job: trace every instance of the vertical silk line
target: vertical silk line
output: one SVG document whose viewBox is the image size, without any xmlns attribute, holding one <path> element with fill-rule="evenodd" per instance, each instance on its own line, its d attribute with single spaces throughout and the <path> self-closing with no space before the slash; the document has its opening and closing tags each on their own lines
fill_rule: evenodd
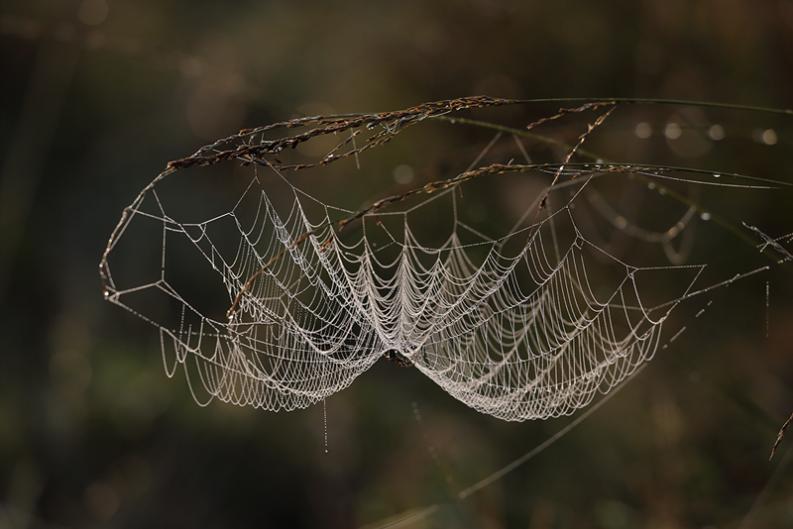
<svg viewBox="0 0 793 529">
<path fill-rule="evenodd" d="M 324 440 L 324 451 L 326 454 L 329 452 L 328 447 L 328 434 L 327 417 L 327 413 L 326 400 L 327 399 L 323 398 L 323 418 Z"/>
<path fill-rule="evenodd" d="M 766 311 L 765 332 L 765 336 L 767 340 L 769 338 L 770 320 L 770 281 L 767 280 L 765 284 L 765 299 Z"/>
</svg>

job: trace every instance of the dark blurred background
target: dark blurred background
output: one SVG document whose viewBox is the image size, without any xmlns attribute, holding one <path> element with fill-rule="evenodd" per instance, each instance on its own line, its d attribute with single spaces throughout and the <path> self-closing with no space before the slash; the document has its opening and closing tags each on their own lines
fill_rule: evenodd
<svg viewBox="0 0 793 529">
<path fill-rule="evenodd" d="M 525 98 L 579 96 L 667 97 L 793 107 L 793 2 L 651 0 L 543 2 L 450 1 L 400 2 L 222 2 L 9 1 L 0 9 L 0 527 L 356 527 L 423 505 L 449 502 L 456 492 L 524 453 L 566 424 L 566 419 L 510 424 L 477 414 L 454 401 L 417 372 L 381 362 L 347 390 L 327 401 L 329 454 L 324 453 L 322 406 L 287 414 L 273 414 L 216 403 L 201 409 L 192 402 L 182 377 L 171 381 L 163 374 L 156 332 L 102 300 L 96 264 L 123 206 L 170 161 L 237 129 L 306 114 L 391 110 L 431 100 L 474 94 Z M 472 497 L 412 524 L 417 527 L 651 527 L 793 527 L 793 481 L 789 438 L 771 464 L 766 459 L 777 430 L 793 408 L 791 349 L 793 339 L 790 271 L 774 276 L 768 340 L 765 336 L 764 280 L 746 281 L 715 295 L 717 307 L 586 422 L 525 466 Z M 790 181 L 791 124 L 776 119 L 773 141 L 754 132 L 770 126 L 754 115 L 722 112 L 720 122 L 743 125 L 744 136 L 727 148 L 708 152 L 708 164 Z M 789 232 L 793 203 L 777 200 L 773 206 L 753 196 L 740 206 L 743 214 L 778 234 Z M 651 113 L 656 135 L 679 108 L 666 108 Z M 674 162 L 679 153 L 660 140 L 654 156 Z M 707 248 L 723 257 L 732 247 L 713 238 Z"/>
</svg>

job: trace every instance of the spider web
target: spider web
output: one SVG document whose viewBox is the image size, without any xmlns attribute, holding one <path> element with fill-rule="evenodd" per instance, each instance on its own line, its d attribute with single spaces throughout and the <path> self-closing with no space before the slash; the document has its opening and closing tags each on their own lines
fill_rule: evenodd
<svg viewBox="0 0 793 529">
<path fill-rule="evenodd" d="M 213 399 L 275 411 L 305 408 L 343 389 L 384 356 L 394 356 L 423 373 L 452 396 L 476 410 L 509 421 L 540 419 L 570 414 L 621 383 L 657 352 L 666 318 L 684 299 L 712 288 L 693 289 L 705 265 L 632 266 L 585 237 L 574 212 L 581 196 L 626 233 L 665 245 L 664 250 L 692 219 L 697 208 L 692 205 L 672 228 L 659 235 L 631 228 L 589 183 L 612 174 L 700 182 L 678 169 L 610 163 L 573 163 L 580 148 L 617 105 L 604 101 L 562 111 L 533 123 L 528 130 L 572 113 L 595 112 L 596 116 L 568 148 L 561 161 L 534 164 L 522 148 L 525 164 L 506 158 L 490 164 L 483 160 L 501 137 L 500 132 L 462 174 L 381 199 L 358 211 L 328 205 L 293 184 L 287 173 L 315 168 L 358 155 L 386 143 L 407 127 L 463 110 L 507 104 L 501 99 L 467 98 L 383 114 L 304 118 L 247 131 L 204 148 L 187 158 L 173 162 L 125 210 L 100 263 L 106 298 L 158 328 L 167 374 L 172 375 L 182 366 L 196 401 L 204 405 Z M 173 172 L 190 167 L 203 167 L 236 160 L 253 167 L 253 175 L 231 209 L 194 222 L 179 217 L 159 190 Z M 506 175 L 544 174 L 551 180 L 509 230 L 491 236 L 465 222 L 460 213 L 458 191 L 474 180 Z M 147 239 L 160 241 L 157 269 L 138 281 L 119 280 L 111 266 L 112 255 L 136 225 L 152 228 Z M 179 282 L 181 272 L 171 258 L 174 245 L 189 245 L 212 271 L 223 302 L 206 309 Z M 350 134 L 316 162 L 281 161 L 282 151 L 342 131 Z M 680 288 L 663 303 L 648 303 L 640 277 L 665 273 L 675 277 Z M 451 229 L 433 244 L 423 243 L 426 226 L 415 218 L 445 219 Z M 289 189 L 275 198 L 266 187 L 275 178 Z M 265 135 L 286 127 L 306 129 L 272 139 Z M 768 187 L 765 181 L 736 187 Z M 153 310 L 150 295 L 154 295 L 159 309 Z"/>
</svg>

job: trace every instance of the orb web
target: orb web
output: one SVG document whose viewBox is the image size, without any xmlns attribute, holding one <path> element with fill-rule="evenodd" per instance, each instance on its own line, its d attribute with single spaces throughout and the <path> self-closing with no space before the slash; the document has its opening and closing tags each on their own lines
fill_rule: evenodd
<svg viewBox="0 0 793 529">
<path fill-rule="evenodd" d="M 574 113 L 595 113 L 558 161 L 533 163 L 515 135 L 523 160 L 497 153 L 492 147 L 505 138 L 501 131 L 460 174 L 381 199 L 358 211 L 331 206 L 292 183 L 290 174 L 352 157 L 387 143 L 406 128 L 463 110 L 505 104 L 501 99 L 469 98 L 381 114 L 304 118 L 248 131 L 220 141 L 168 166 L 125 210 L 100 263 L 106 298 L 158 328 L 164 362 L 169 376 L 182 367 L 197 402 L 204 404 L 214 399 L 274 411 L 305 408 L 345 388 L 384 356 L 396 355 L 468 407 L 504 420 L 543 419 L 573 413 L 627 378 L 658 351 L 664 325 L 671 312 L 693 292 L 704 265 L 633 266 L 586 237 L 574 209 L 584 199 L 616 228 L 666 246 L 693 220 L 696 207 L 691 205 L 673 227 L 659 236 L 628 225 L 589 183 L 606 176 L 622 176 L 702 182 L 678 169 L 605 162 L 575 163 L 580 148 L 617 106 L 612 101 L 588 104 L 538 120 L 528 130 Z M 177 170 L 237 162 L 251 168 L 246 186 L 232 208 L 198 220 L 184 220 L 159 190 Z M 509 175 L 544 175 L 550 182 L 533 197 L 512 227 L 499 234 L 485 234 L 460 216 L 460 190 L 472 181 Z M 121 281 L 113 257 L 135 226 L 146 225 L 148 242 L 157 240 L 157 269 Z M 199 287 L 220 290 L 211 309 L 193 300 L 181 283 L 183 274 L 170 257 L 176 245 L 193 248 L 195 259 L 212 272 Z M 314 162 L 281 161 L 285 151 L 316 138 L 348 134 Z M 648 303 L 641 278 L 649 274 L 674 274 L 679 286 L 663 303 Z M 444 236 L 429 244 L 416 217 L 427 211 L 450 226 Z M 265 182 L 279 180 L 289 190 L 272 197 Z M 754 181 L 743 188 L 768 187 Z M 266 136 L 286 128 L 284 135 Z"/>
</svg>

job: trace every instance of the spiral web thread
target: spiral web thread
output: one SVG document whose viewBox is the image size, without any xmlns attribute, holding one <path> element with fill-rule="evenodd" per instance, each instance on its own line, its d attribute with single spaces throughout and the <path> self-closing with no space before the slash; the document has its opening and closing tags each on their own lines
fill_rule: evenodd
<svg viewBox="0 0 793 529">
<path fill-rule="evenodd" d="M 576 197 L 540 219 L 525 221 L 549 195 L 540 195 L 510 233 L 493 239 L 467 226 L 457 215 L 456 189 L 460 176 L 432 189 L 433 195 L 409 209 L 381 212 L 378 206 L 356 213 L 326 205 L 291 184 L 291 210 L 281 216 L 262 187 L 258 170 L 235 207 L 224 214 L 198 223 L 180 223 L 167 214 L 167 203 L 158 195 L 159 175 L 127 209 L 110 241 L 101 265 L 108 299 L 158 327 L 168 375 L 183 366 L 195 399 L 202 404 L 213 399 L 275 411 L 308 407 L 345 388 L 383 356 L 393 352 L 471 408 L 505 420 L 543 419 L 572 413 L 621 382 L 655 354 L 667 315 L 690 293 L 704 266 L 689 265 L 642 268 L 626 264 L 585 238 L 570 211 Z M 168 244 L 180 237 L 195 247 L 220 278 L 233 309 L 227 320 L 202 314 L 167 278 Z M 159 280 L 132 286 L 116 285 L 107 260 L 129 225 L 141 218 L 160 224 L 162 232 L 162 268 Z M 451 198 L 454 229 L 442 245 L 424 246 L 410 222 L 410 213 L 429 206 L 441 197 Z M 671 301 L 651 308 L 644 303 L 637 277 L 641 272 L 689 269 L 692 277 Z M 179 324 L 166 325 L 127 304 L 128 296 L 152 289 L 170 298 L 180 310 Z M 587 136 L 583 135 L 561 163 L 524 166 L 552 174 L 553 182 L 578 180 L 581 190 L 597 172 L 572 167 L 571 158 Z M 261 144 L 246 142 L 232 150 L 211 148 L 221 158 L 256 162 L 289 184 L 282 170 L 299 168 L 259 161 Z M 593 254 L 621 273 L 605 295 L 592 283 L 589 270 Z M 233 221 L 239 240 L 234 251 L 221 250 L 210 234 L 214 223 Z M 398 238 L 377 221 L 385 214 L 401 218 L 402 232 Z M 355 121 L 355 127 L 375 123 L 391 135 L 396 127 L 381 116 Z M 254 199 L 257 205 L 252 221 L 245 221 L 236 211 L 241 203 Z M 563 248 L 556 239 L 556 225 L 565 223 L 575 235 Z M 351 218 L 363 221 L 359 236 L 341 236 L 342 229 Z M 207 148 L 176 164 L 188 166 L 207 157 Z M 379 226 L 390 242 L 376 245 L 370 232 Z M 324 211 L 321 219 L 310 219 L 305 206 Z M 620 170 L 616 165 L 598 168 L 597 173 Z M 508 165 L 484 172 L 504 172 L 513 167 Z M 504 249 L 519 240 L 517 252 Z M 345 155 L 369 148 L 368 142 Z M 336 220 L 341 212 L 350 216 L 340 223 Z M 404 113 L 387 119 L 406 120 Z M 385 137 L 375 132 L 377 145 Z"/>
</svg>

